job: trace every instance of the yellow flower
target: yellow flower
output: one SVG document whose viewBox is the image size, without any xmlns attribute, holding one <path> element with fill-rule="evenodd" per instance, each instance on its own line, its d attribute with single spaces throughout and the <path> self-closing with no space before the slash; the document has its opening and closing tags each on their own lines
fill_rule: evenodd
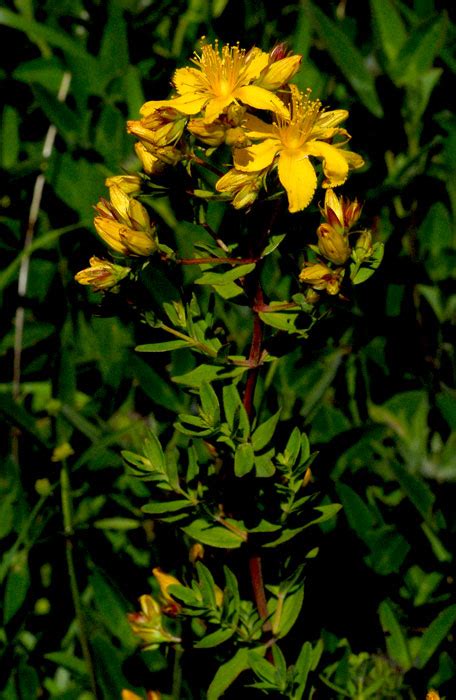
<svg viewBox="0 0 456 700">
<path fill-rule="evenodd" d="M 143 700 L 143 698 L 135 693 L 127 689 L 122 689 L 121 700 Z M 161 700 L 161 695 L 159 691 L 148 691 L 146 696 L 146 700 Z"/>
<path fill-rule="evenodd" d="M 120 266 L 92 255 L 89 262 L 90 267 L 80 271 L 75 276 L 75 280 L 82 285 L 91 285 L 94 290 L 99 291 L 105 290 L 114 287 L 125 277 L 129 274 L 131 268 Z"/>
<path fill-rule="evenodd" d="M 269 90 L 254 84 L 270 63 L 269 55 L 256 47 L 247 52 L 237 46 L 224 45 L 220 51 L 217 41 L 215 45 L 203 44 L 200 55 L 196 53 L 192 61 L 196 67 L 186 67 L 177 69 L 173 77 L 173 83 L 178 95 L 170 100 L 145 102 L 140 112 L 146 117 L 158 109 L 165 107 L 174 108 L 187 115 L 195 115 L 204 110 L 204 119 L 206 123 L 211 123 L 234 102 L 244 104 L 257 109 L 268 110 L 278 113 L 284 118 L 288 116 L 288 110 L 280 99 Z M 287 74 L 291 71 L 287 63 Z"/>
<path fill-rule="evenodd" d="M 344 274 L 344 268 L 332 269 L 320 261 L 315 263 L 305 263 L 305 264 L 299 276 L 300 281 L 311 286 L 315 290 L 319 291 L 324 290 L 331 295 L 335 295 L 339 292 Z"/>
<path fill-rule="evenodd" d="M 426 700 L 440 700 L 440 696 L 438 692 L 432 689 L 430 689 L 427 694 L 426 696 Z"/>
<path fill-rule="evenodd" d="M 157 250 L 158 245 L 155 226 L 151 224 L 147 211 L 140 203 L 130 197 L 116 184 L 110 188 L 110 202 L 104 199 L 100 200 L 96 208 L 98 215 L 93 221 L 98 234 L 111 249 L 124 255 L 141 256 L 148 256 Z"/>
<path fill-rule="evenodd" d="M 338 126 L 349 114 L 344 110 L 322 111 L 320 102 L 311 100 L 308 94 L 303 95 L 295 85 L 291 85 L 291 114 L 289 118 L 278 117 L 276 122 L 270 125 L 263 122 L 254 116 L 248 115 L 245 124 L 249 138 L 261 141 L 247 148 L 234 150 L 234 163 L 236 168 L 245 172 L 256 171 L 273 166 L 277 157 L 278 173 L 279 179 L 287 193 L 290 212 L 297 212 L 307 207 L 313 196 L 317 183 L 317 177 L 309 156 L 321 159 L 326 180 L 322 183 L 324 187 L 333 187 L 343 184 L 347 178 L 349 168 L 357 168 L 363 166 L 363 160 L 358 154 L 341 149 L 342 143 L 328 143 L 333 137 L 342 135 L 348 138 L 347 132 Z"/>
</svg>

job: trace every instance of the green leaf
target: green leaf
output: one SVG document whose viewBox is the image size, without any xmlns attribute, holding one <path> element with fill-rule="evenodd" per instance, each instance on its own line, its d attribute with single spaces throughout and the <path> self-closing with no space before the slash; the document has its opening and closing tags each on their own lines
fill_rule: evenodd
<svg viewBox="0 0 456 700">
<path fill-rule="evenodd" d="M 321 40 L 334 61 L 349 83 L 353 88 L 366 108 L 379 118 L 383 117 L 383 109 L 377 94 L 373 76 L 368 70 L 363 56 L 339 27 L 322 12 L 316 4 L 309 4 L 311 21 Z"/>
<path fill-rule="evenodd" d="M 412 663 L 408 646 L 407 641 L 400 624 L 391 606 L 387 601 L 383 601 L 379 607 L 379 613 L 381 625 L 386 637 L 386 645 L 390 659 L 400 667 L 405 672 L 412 668 Z"/>
<path fill-rule="evenodd" d="M 235 385 L 230 383 L 223 387 L 223 406 L 226 420 L 231 432 L 234 432 L 235 418 L 239 411 L 242 404 L 238 391 Z"/>
<path fill-rule="evenodd" d="M 250 667 L 249 658 L 249 650 L 245 648 L 240 648 L 231 660 L 221 665 L 210 684 L 207 694 L 207 700 L 218 700 L 241 673 Z"/>
<path fill-rule="evenodd" d="M 237 266 L 236 266 L 224 273 L 213 272 L 211 271 L 203 273 L 201 277 L 194 281 L 196 284 L 218 286 L 231 284 L 234 281 L 245 276 L 255 269 L 255 263 Z"/>
<path fill-rule="evenodd" d="M 145 513 L 155 515 L 165 514 L 169 512 L 175 512 L 187 508 L 191 507 L 193 505 L 187 500 L 176 500 L 173 501 L 150 503 L 142 506 L 141 510 Z"/>
<path fill-rule="evenodd" d="M 236 630 L 234 626 L 233 628 L 221 629 L 217 630 L 214 632 L 205 636 L 204 638 L 194 644 L 194 648 L 202 649 L 211 648 L 219 645 L 223 643 L 232 637 Z"/>
<path fill-rule="evenodd" d="M 444 43 L 448 27 L 448 17 L 442 13 L 431 17 L 426 21 L 416 27 L 398 54 L 394 67 L 394 73 L 395 81 L 398 86 L 413 85 L 419 80 L 420 76 L 427 72 L 432 66 Z"/>
<path fill-rule="evenodd" d="M 146 457 L 150 460 L 153 470 L 165 473 L 166 471 L 166 458 L 160 442 L 158 438 L 154 433 L 150 432 L 144 444 L 144 452 Z"/>
<path fill-rule="evenodd" d="M 56 652 L 52 652 L 44 655 L 44 658 L 73 673 L 80 677 L 85 678 L 88 676 L 87 667 L 85 661 L 67 652 L 58 651 Z"/>
<path fill-rule="evenodd" d="M 30 576 L 26 553 L 24 551 L 16 555 L 7 577 L 5 592 L 3 618 L 4 624 L 8 623 L 23 605 L 30 587 Z"/>
<path fill-rule="evenodd" d="M 90 582 L 93 588 L 96 606 L 101 613 L 103 622 L 107 627 L 113 636 L 119 640 L 121 644 L 131 650 L 136 647 L 136 641 L 127 619 L 128 605 L 121 595 L 110 584 L 100 571 L 95 571 L 90 577 Z"/>
<path fill-rule="evenodd" d="M 249 661 L 250 667 L 259 678 L 272 686 L 276 687 L 277 681 L 275 666 L 264 658 L 254 650 L 249 652 Z"/>
<path fill-rule="evenodd" d="M 407 34 L 405 26 L 393 0 L 370 0 L 371 8 L 374 20 L 374 24 L 380 40 L 381 46 L 389 64 L 393 64 L 401 48 L 404 44 L 407 38 Z"/>
<path fill-rule="evenodd" d="M 260 312 L 259 316 L 263 322 L 279 330 L 285 331 L 289 333 L 292 333 L 296 331 L 296 323 L 299 317 L 299 313 L 274 312 L 268 311 L 266 312 Z"/>
<path fill-rule="evenodd" d="M 13 73 L 14 79 L 29 84 L 38 84 L 44 87 L 54 95 L 58 94 L 59 89 L 64 71 L 62 66 L 57 57 L 53 56 L 49 58 L 42 57 L 26 61 L 17 66 Z"/>
<path fill-rule="evenodd" d="M 236 449 L 234 463 L 234 469 L 236 477 L 242 477 L 249 473 L 252 470 L 255 463 L 255 458 L 253 448 L 251 443 L 247 442 L 245 443 L 240 443 Z"/>
<path fill-rule="evenodd" d="M 220 408 L 217 395 L 211 385 L 207 382 L 203 382 L 200 387 L 200 397 L 202 410 L 202 414 L 210 425 L 217 425 L 220 420 Z"/>
<path fill-rule="evenodd" d="M 271 236 L 268 244 L 261 253 L 261 257 L 264 257 L 268 255 L 276 249 L 284 239 L 286 236 L 286 234 L 277 234 Z"/>
<path fill-rule="evenodd" d="M 368 280 L 374 273 L 381 263 L 384 255 L 384 245 L 377 241 L 373 246 L 372 253 L 369 259 L 362 263 L 360 267 L 355 262 L 350 264 L 350 279 L 354 285 L 360 284 Z"/>
<path fill-rule="evenodd" d="M 416 666 L 420 669 L 424 668 L 435 653 L 442 642 L 450 633 L 456 622 L 456 603 L 441 611 L 429 626 L 424 633 L 421 639 L 420 648 L 416 662 Z"/>
<path fill-rule="evenodd" d="M 254 451 L 257 452 L 264 448 L 272 439 L 278 422 L 280 417 L 281 411 L 279 410 L 272 416 L 254 430 L 251 439 Z"/>
<path fill-rule="evenodd" d="M 393 459 L 390 462 L 390 467 L 407 496 L 422 516 L 425 521 L 429 521 L 432 515 L 432 508 L 435 501 L 435 496 L 423 479 L 411 473 L 400 463 Z"/>
<path fill-rule="evenodd" d="M 57 129 L 60 134 L 70 146 L 74 146 L 80 138 L 82 119 L 75 113 L 64 103 L 57 99 L 57 97 L 48 91 L 45 87 L 36 84 L 32 86 L 35 97 L 37 101 L 49 120 Z"/>
<path fill-rule="evenodd" d="M 202 543 L 219 548 L 226 548 L 231 549 L 240 547 L 246 539 L 239 534 L 219 525 L 215 525 L 201 518 L 194 521 L 189 525 L 182 528 L 185 533 L 194 539 Z"/>
<path fill-rule="evenodd" d="M 1 164 L 4 169 L 10 169 L 16 164 L 18 157 L 20 148 L 19 133 L 19 116 L 17 111 L 9 105 L 5 105 L 2 116 L 1 133 Z"/>
<path fill-rule="evenodd" d="M 183 348 L 188 348 L 192 342 L 190 338 L 187 340 L 176 340 L 153 343 L 139 345 L 134 349 L 138 352 L 165 352 Z"/>
<path fill-rule="evenodd" d="M 141 522 L 136 519 L 120 517 L 112 517 L 110 518 L 105 518 L 97 520 L 92 524 L 98 529 L 103 529 L 101 530 L 109 529 L 121 531 L 127 531 L 135 529 L 141 527 Z"/>
<path fill-rule="evenodd" d="M 98 64 L 95 58 L 86 51 L 82 44 L 70 38 L 69 35 L 60 29 L 56 29 L 42 22 L 38 22 L 13 12 L 4 8 L 0 8 L 0 24 L 25 32 L 32 41 L 42 40 L 52 45 L 61 49 L 68 55 L 77 57 L 84 62 L 87 71 L 93 71 L 96 75 L 98 72 Z"/>
<path fill-rule="evenodd" d="M 267 453 L 259 455 L 255 455 L 255 468 L 256 476 L 260 478 L 268 478 L 274 475 L 276 469 L 273 463 L 272 459 L 275 453 L 274 447 L 270 449 Z"/>
<path fill-rule="evenodd" d="M 274 632 L 280 639 L 287 635 L 294 625 L 299 616 L 304 600 L 304 585 L 299 585 L 286 595 L 284 600 L 279 623 L 274 626 Z M 277 607 L 277 599 L 272 599 L 274 604 L 271 609 L 273 613 Z"/>
<path fill-rule="evenodd" d="M 211 382 L 215 380 L 235 377 L 239 376 L 247 370 L 247 367 L 237 367 L 226 369 L 222 366 L 202 364 L 182 375 L 174 376 L 172 379 L 174 382 L 195 388 L 199 388 L 204 381 Z"/>
</svg>

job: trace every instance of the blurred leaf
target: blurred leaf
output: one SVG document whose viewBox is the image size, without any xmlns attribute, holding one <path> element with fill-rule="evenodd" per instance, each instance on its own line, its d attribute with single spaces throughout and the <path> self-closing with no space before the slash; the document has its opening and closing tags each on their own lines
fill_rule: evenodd
<svg viewBox="0 0 456 700">
<path fill-rule="evenodd" d="M 406 638 L 399 622 L 391 606 L 387 601 L 383 601 L 380 605 L 379 610 L 380 621 L 386 637 L 386 645 L 390 659 L 400 667 L 404 671 L 410 670 L 412 664 Z"/>
<path fill-rule="evenodd" d="M 379 118 L 383 117 L 383 109 L 377 94 L 373 76 L 366 66 L 364 58 L 345 33 L 314 3 L 309 4 L 310 14 L 313 25 L 325 47 L 338 67 L 359 97 L 366 108 Z"/>
<path fill-rule="evenodd" d="M 113 636 L 117 638 L 123 646 L 131 650 L 136 647 L 136 640 L 127 619 L 128 606 L 125 601 L 115 589 L 110 584 L 100 571 L 95 571 L 90 577 L 90 583 L 93 588 L 96 605 L 102 616 L 102 620 Z"/>
<path fill-rule="evenodd" d="M 397 57 L 394 70 L 396 84 L 401 86 L 414 84 L 423 74 L 431 68 L 443 45 L 448 26 L 448 19 L 445 13 L 431 18 L 414 28 L 410 36 L 402 47 Z"/>
<path fill-rule="evenodd" d="M 211 682 L 207 694 L 207 700 L 218 700 L 242 672 L 248 669 L 250 665 L 249 660 L 249 650 L 245 648 L 241 648 L 235 653 L 234 657 L 227 662 L 221 665 Z"/>
<path fill-rule="evenodd" d="M 371 0 L 371 7 L 373 16 L 375 21 L 374 25 L 377 30 L 379 36 L 382 49 L 387 59 L 389 65 L 393 65 L 401 48 L 407 39 L 407 32 L 400 14 L 397 10 L 395 4 L 392 0 Z"/>
<path fill-rule="evenodd" d="M 42 40 L 52 45 L 61 49 L 66 53 L 82 59 L 86 66 L 87 71 L 91 70 L 97 72 L 97 63 L 93 56 L 88 53 L 82 44 L 73 40 L 65 33 L 47 25 L 31 19 L 28 19 L 5 8 L 0 8 L 0 24 L 25 32 L 31 41 Z"/>
<path fill-rule="evenodd" d="M 426 630 L 421 638 L 419 654 L 415 665 L 420 669 L 424 668 L 435 653 L 442 642 L 450 633 L 456 622 L 456 604 L 453 604 L 443 610 L 433 621 Z"/>
<path fill-rule="evenodd" d="M 16 110 L 8 104 L 3 107 L 1 130 L 1 157 L 0 161 L 3 168 L 8 169 L 12 167 L 16 164 L 18 158 L 20 146 L 19 135 L 19 116 Z"/>
<path fill-rule="evenodd" d="M 3 616 L 4 624 L 7 624 L 22 606 L 26 599 L 30 585 L 30 576 L 26 552 L 23 551 L 16 555 L 10 568 L 6 581 Z"/>
</svg>

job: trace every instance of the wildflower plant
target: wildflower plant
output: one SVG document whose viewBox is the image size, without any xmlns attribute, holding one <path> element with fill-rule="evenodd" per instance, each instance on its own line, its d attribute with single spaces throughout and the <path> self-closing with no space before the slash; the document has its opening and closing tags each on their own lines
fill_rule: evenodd
<svg viewBox="0 0 456 700">
<path fill-rule="evenodd" d="M 137 348 L 140 353 L 168 353 L 170 380 L 183 389 L 186 407 L 160 435 L 152 430 L 141 453 L 123 452 L 128 470 L 150 487 L 142 512 L 168 524 L 190 555 L 173 574 L 163 571 L 159 561 L 153 571 L 155 589 L 141 594 L 140 611 L 129 614 L 131 628 L 144 649 L 173 648 L 177 659 L 182 653 L 214 648 L 215 661 L 206 697 L 216 700 L 234 683 L 295 700 L 309 695 L 323 649 L 321 642 L 313 645 L 302 630 L 295 629 L 304 599 L 304 575 L 309 575 L 319 546 L 319 525 L 334 518 L 340 507 L 315 489 L 312 472 L 314 457 L 302 425 L 286 415 L 284 400 L 272 387 L 273 374 L 289 353 L 302 346 L 317 323 L 327 323 L 334 304 L 350 304 L 354 286 L 367 280 L 381 262 L 382 248 L 367 228 L 357 228 L 362 214 L 360 201 L 348 199 L 339 192 L 352 170 L 363 168 L 363 157 L 348 147 L 347 110 L 325 108 L 309 91 L 303 92 L 293 83 L 301 58 L 280 44 L 268 52 L 203 41 L 188 65 L 174 71 L 171 98 L 146 101 L 139 119 L 127 122 L 141 170 L 108 178 L 109 197 L 96 205 L 95 228 L 112 259 L 91 258 L 90 267 L 77 273 L 76 280 L 104 293 L 124 294 L 148 329 L 148 341 Z M 294 644 L 282 643 L 289 633 Z M 124 698 L 137 696 L 126 688 Z"/>
</svg>

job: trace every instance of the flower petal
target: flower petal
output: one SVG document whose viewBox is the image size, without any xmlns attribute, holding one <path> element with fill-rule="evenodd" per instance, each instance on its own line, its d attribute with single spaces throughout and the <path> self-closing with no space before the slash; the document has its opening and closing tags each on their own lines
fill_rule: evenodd
<svg viewBox="0 0 456 700">
<path fill-rule="evenodd" d="M 270 166 L 281 147 L 280 142 L 275 139 L 266 139 L 262 142 L 251 146 L 247 148 L 239 149 L 234 149 L 234 164 L 237 169 L 246 172 L 251 172 L 261 170 Z"/>
<path fill-rule="evenodd" d="M 248 105 L 257 109 L 269 110 L 277 114 L 286 119 L 290 116 L 288 110 L 282 101 L 275 95 L 266 89 L 252 85 L 240 87 L 233 92 L 233 97 Z"/>
<path fill-rule="evenodd" d="M 326 187 L 334 187 L 343 184 L 347 178 L 349 169 L 348 160 L 345 155 L 347 152 L 339 149 L 332 145 L 319 141 L 314 140 L 305 145 L 305 149 L 309 155 L 313 155 L 322 159 L 323 170 L 327 179 L 322 185 Z"/>
<path fill-rule="evenodd" d="M 170 107 L 176 109 L 184 114 L 191 115 L 197 114 L 203 107 L 206 103 L 209 97 L 208 95 L 200 95 L 192 93 L 179 96 L 168 100 L 156 101 L 148 101 L 140 108 L 140 113 L 146 117 L 151 114 L 154 110 L 164 107 Z"/>
<path fill-rule="evenodd" d="M 283 150 L 280 154 L 279 158 L 278 169 L 279 178 L 287 193 L 289 205 L 289 211 L 292 213 L 303 210 L 310 202 L 316 189 L 317 179 L 315 171 L 307 156 L 302 153 L 302 150 Z"/>
<path fill-rule="evenodd" d="M 332 128 L 336 126 L 346 119 L 348 118 L 349 114 L 347 110 L 341 110 L 322 111 L 319 115 L 315 127 L 324 129 L 328 128 Z"/>
<path fill-rule="evenodd" d="M 243 122 L 243 126 L 247 132 L 248 137 L 252 139 L 262 139 L 270 137 L 275 135 L 276 131 L 274 128 L 274 125 L 265 123 L 262 120 L 255 116 L 247 113 L 244 121 Z"/>
<path fill-rule="evenodd" d="M 253 47 L 245 56 L 246 63 L 244 68 L 242 71 L 242 82 L 247 83 L 257 78 L 263 69 L 268 65 L 269 55 L 257 47 Z"/>
<path fill-rule="evenodd" d="M 223 97 L 219 97 L 209 98 L 205 111 L 203 120 L 205 124 L 209 124 L 215 121 L 225 108 L 229 106 L 233 101 L 233 95 L 229 94 L 228 96 Z"/>
<path fill-rule="evenodd" d="M 180 96 L 191 93 L 193 96 L 196 92 L 200 92 L 207 89 L 202 72 L 194 68 L 188 67 L 180 68 L 175 71 L 172 82 Z"/>
</svg>

